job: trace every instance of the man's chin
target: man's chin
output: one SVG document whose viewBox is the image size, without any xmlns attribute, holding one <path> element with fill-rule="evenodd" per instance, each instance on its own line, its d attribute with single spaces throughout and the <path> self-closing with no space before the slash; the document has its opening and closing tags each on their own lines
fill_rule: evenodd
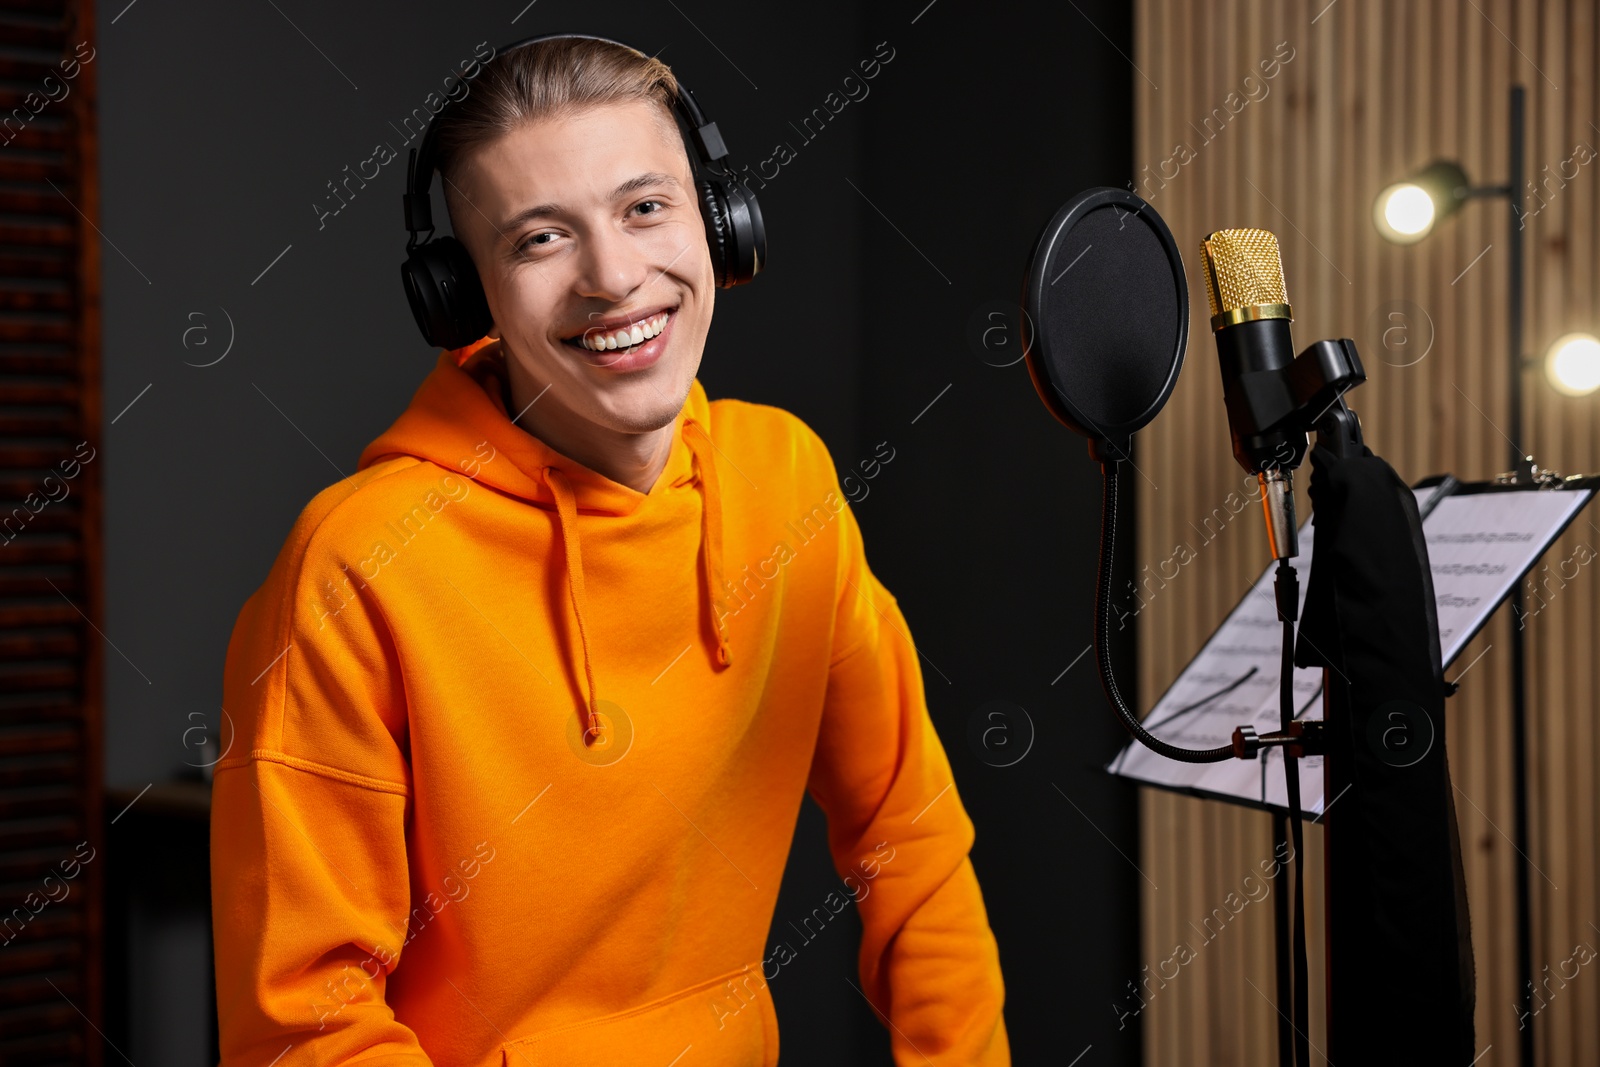
<svg viewBox="0 0 1600 1067">
<path fill-rule="evenodd" d="M 616 432 L 627 433 L 650 433 L 673 423 L 686 403 L 690 387 L 671 388 L 658 383 L 641 380 L 596 398 L 598 402 L 597 420 Z"/>
<path fill-rule="evenodd" d="M 605 412 L 592 421 L 617 434 L 634 435 L 651 433 L 671 424 L 676 416 L 676 411 L 664 418 L 654 413 L 623 413 Z"/>
</svg>

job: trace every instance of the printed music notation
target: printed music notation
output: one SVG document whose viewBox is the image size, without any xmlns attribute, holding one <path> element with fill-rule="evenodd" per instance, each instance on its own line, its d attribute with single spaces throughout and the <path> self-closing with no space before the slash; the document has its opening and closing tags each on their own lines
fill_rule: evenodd
<svg viewBox="0 0 1600 1067">
<path fill-rule="evenodd" d="M 1422 512 L 1440 634 L 1441 663 L 1449 665 L 1561 530 L 1593 495 L 1593 490 L 1456 493 L 1444 496 L 1429 512 L 1427 507 L 1435 488 L 1415 489 Z M 1273 567 L 1269 565 L 1144 719 L 1145 728 L 1167 742 L 1197 749 L 1229 745 L 1235 728 L 1248 723 L 1262 733 L 1278 729 L 1282 621 L 1277 620 L 1273 589 Z M 1154 785 L 1193 791 L 1255 805 L 1287 806 L 1280 752 L 1266 752 L 1256 760 L 1232 760 L 1211 764 L 1189 764 L 1168 760 L 1131 741 L 1108 766 L 1108 770 Z M 1322 670 L 1296 667 L 1292 684 L 1297 717 L 1321 718 Z M 1323 781 L 1320 757 L 1301 760 L 1302 809 L 1308 817 L 1323 811 Z M 1300 554 L 1291 561 L 1298 575 L 1302 609 L 1308 587 L 1315 528 L 1309 520 L 1300 527 Z"/>
</svg>

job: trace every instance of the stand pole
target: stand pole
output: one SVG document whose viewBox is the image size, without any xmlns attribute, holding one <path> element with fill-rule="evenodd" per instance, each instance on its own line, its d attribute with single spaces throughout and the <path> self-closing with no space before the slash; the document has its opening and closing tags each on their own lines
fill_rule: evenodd
<svg viewBox="0 0 1600 1067">
<path fill-rule="evenodd" d="M 1514 780 L 1514 834 L 1518 855 L 1516 900 L 1518 991 L 1521 1018 L 1531 1018 L 1532 972 L 1531 890 L 1526 720 L 1527 710 L 1526 647 L 1520 622 L 1524 614 L 1521 584 L 1512 589 L 1510 600 L 1511 620 L 1512 753 Z M 1507 432 L 1512 444 L 1512 469 L 1520 479 L 1527 451 L 1521 443 L 1522 424 L 1524 242 L 1522 230 L 1524 170 L 1524 88 L 1518 85 L 1511 87 L 1509 107 L 1509 205 L 1508 236 L 1511 257 L 1508 272 L 1509 415 Z M 1535 1065 L 1534 1027 L 1529 1025 L 1519 1030 L 1520 1062 L 1524 1067 Z"/>
<path fill-rule="evenodd" d="M 1282 1005 L 1292 1003 L 1290 940 L 1292 935 L 1289 904 L 1287 893 L 1288 884 L 1287 865 L 1280 863 L 1273 879 L 1277 1002 L 1280 1007 L 1278 1014 L 1278 1062 L 1281 1067 L 1293 1067 L 1293 1050 L 1290 1018 L 1281 1009 Z M 1287 843 L 1287 817 L 1275 811 L 1271 813 L 1274 842 L 1273 855 L 1282 857 Z"/>
</svg>

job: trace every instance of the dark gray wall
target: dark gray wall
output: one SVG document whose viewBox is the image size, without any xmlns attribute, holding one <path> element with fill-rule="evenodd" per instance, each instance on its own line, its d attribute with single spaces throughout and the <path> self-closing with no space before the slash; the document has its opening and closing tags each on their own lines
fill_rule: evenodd
<svg viewBox="0 0 1600 1067">
<path fill-rule="evenodd" d="M 770 267 L 754 285 L 722 293 L 701 373 L 709 393 L 774 403 L 800 415 L 826 439 L 843 474 L 885 441 L 896 450 L 857 506 L 873 568 L 901 601 L 922 653 L 930 706 L 979 834 L 973 853 L 1008 980 L 1007 1020 L 1017 1063 L 1069 1062 L 1092 1043 L 1094 1064 L 1137 1061 L 1137 1030 L 1117 1031 L 1110 1004 L 1136 972 L 1138 876 L 1124 856 L 1138 855 L 1133 794 L 1098 770 L 1120 740 L 1087 656 L 1062 673 L 1089 641 L 1099 479 L 1080 442 L 1051 421 L 995 334 L 985 354 L 968 340 L 995 301 L 1014 300 L 1031 240 L 1059 203 L 1087 184 L 1124 184 L 1131 172 L 1130 16 L 1101 0 L 1048 12 L 1023 3 L 817 4 L 490 2 L 314 5 L 300 0 L 234 4 L 112 0 L 99 6 L 105 303 L 108 604 L 107 783 L 138 789 L 198 764 L 196 723 L 217 731 L 224 650 L 239 607 L 263 579 L 297 512 L 400 413 L 437 354 L 418 337 L 400 287 L 402 160 L 393 162 L 337 214 L 318 221 L 331 182 L 368 155 L 477 46 L 565 28 L 619 36 L 671 62 L 723 127 L 738 161 L 757 165 L 785 142 L 795 154 L 759 192 L 770 230 Z M 202 1064 L 210 1041 L 204 885 L 193 876 L 129 882 L 135 932 L 111 994 L 128 1005 L 121 1048 L 137 1063 Z M 786 1063 L 888 1063 L 886 1033 L 852 987 L 859 924 L 848 911 L 774 980 Z M 774 922 L 806 913 L 835 886 L 820 813 L 807 801 Z M 860 98 L 808 135 L 800 125 L 884 41 L 895 51 Z M 969 736 L 993 701 L 1007 702 L 1015 747 L 1033 725 L 1037 737 L 1020 763 Z M 119 822 L 107 843 L 133 869 L 152 846 Z"/>
<path fill-rule="evenodd" d="M 972 854 L 1001 951 L 1008 987 L 1007 1020 L 1017 1064 L 1070 1063 L 1092 1045 L 1082 1064 L 1138 1063 L 1138 1027 L 1119 1028 L 1111 1004 L 1139 974 L 1138 929 L 1137 812 L 1134 789 L 1099 770 L 1127 738 L 1104 701 L 1090 644 L 1102 481 L 1084 443 L 1048 416 L 1019 361 L 1018 338 L 991 330 L 995 305 L 1019 300 L 1025 261 L 1040 230 L 1063 202 L 1090 185 L 1124 185 L 1132 170 L 1131 14 L 1110 4 L 935 3 L 908 25 L 927 1 L 875 7 L 871 37 L 905 42 L 871 114 L 863 256 L 871 268 L 871 302 L 890 313 L 871 315 L 862 359 L 862 447 L 887 438 L 899 451 L 859 509 L 873 568 L 898 596 L 922 652 L 929 704 L 978 834 Z M 1001 745 L 985 752 L 968 741 L 996 709 L 1006 713 L 1019 743 L 1030 721 L 1037 735 L 1031 752 L 1011 767 Z M 1131 657 L 1120 678 L 1132 682 Z"/>
</svg>

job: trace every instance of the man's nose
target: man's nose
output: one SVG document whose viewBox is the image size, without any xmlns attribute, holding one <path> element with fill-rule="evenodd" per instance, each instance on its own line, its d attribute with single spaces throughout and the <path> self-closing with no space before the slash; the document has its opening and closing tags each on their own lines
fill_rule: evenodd
<svg viewBox="0 0 1600 1067">
<path fill-rule="evenodd" d="M 649 273 L 646 251 L 638 240 L 612 226 L 601 226 L 591 230 L 585 241 L 581 257 L 582 266 L 578 280 L 579 295 L 619 303 L 645 283 Z"/>
</svg>

